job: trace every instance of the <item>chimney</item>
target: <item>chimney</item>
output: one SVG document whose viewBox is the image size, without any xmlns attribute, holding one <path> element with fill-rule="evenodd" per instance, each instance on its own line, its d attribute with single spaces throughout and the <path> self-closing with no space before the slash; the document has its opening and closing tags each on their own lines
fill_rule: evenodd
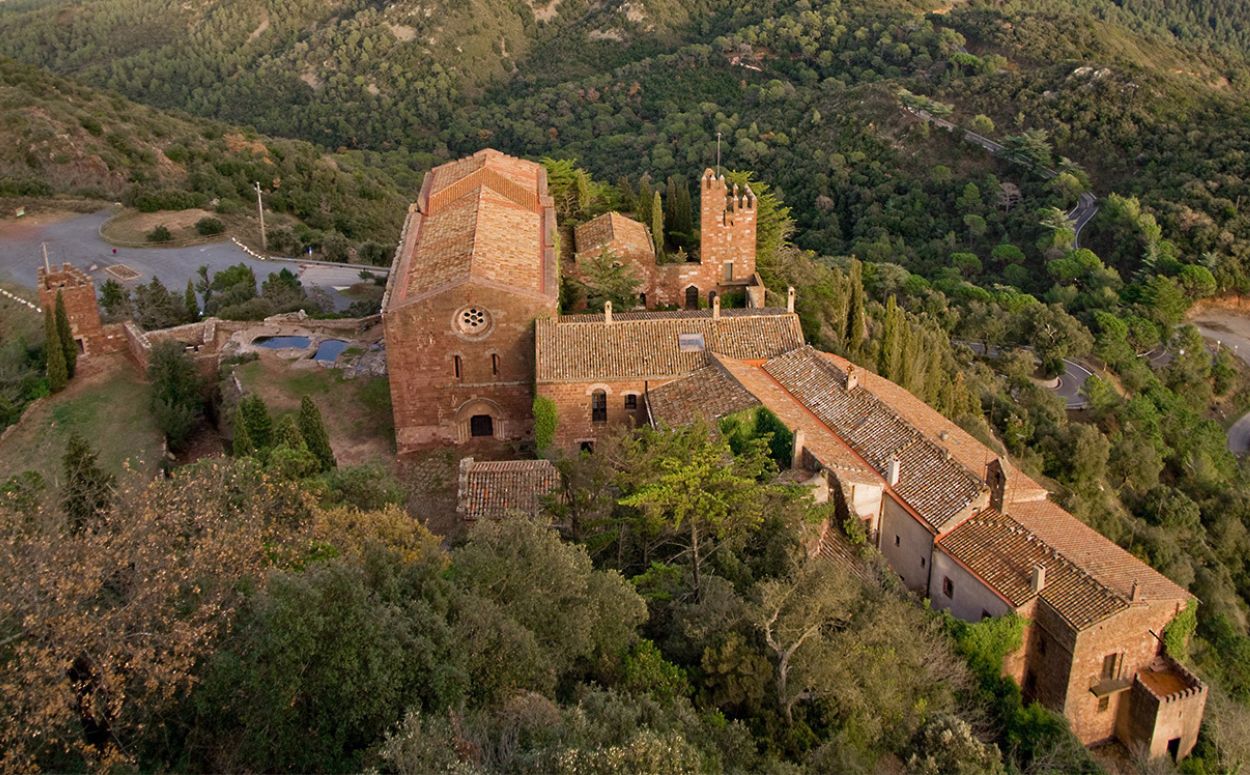
<svg viewBox="0 0 1250 775">
<path fill-rule="evenodd" d="M 858 386 L 859 382 L 859 376 L 858 372 L 853 364 L 848 364 L 846 372 L 846 390 L 849 392 Z"/>
<path fill-rule="evenodd" d="M 1039 594 L 1045 586 L 1046 578 L 1046 570 L 1045 566 L 1038 564 L 1033 567 L 1031 578 L 1030 587 L 1032 594 Z"/>
<path fill-rule="evenodd" d="M 996 458 L 987 464 L 985 481 L 990 491 L 990 507 L 1000 513 L 1004 511 L 1005 498 L 1007 487 L 1007 474 L 1001 458 Z"/>
<path fill-rule="evenodd" d="M 796 470 L 802 468 L 803 459 L 803 455 L 805 448 L 805 432 L 801 429 L 796 429 L 793 434 L 792 441 L 792 453 L 791 468 Z"/>
<path fill-rule="evenodd" d="M 713 298 L 712 303 L 712 316 L 714 320 L 720 319 L 721 313 L 721 301 L 719 295 Z"/>
<path fill-rule="evenodd" d="M 796 291 L 794 287 L 790 286 L 787 290 L 787 311 L 790 313 L 794 313 L 795 309 Z"/>
<path fill-rule="evenodd" d="M 901 467 L 900 460 L 896 457 L 891 457 L 887 464 L 887 481 L 890 486 L 896 486 L 900 480 Z"/>
<path fill-rule="evenodd" d="M 1132 584 L 1129 598 L 1131 603 L 1138 601 L 1140 594 L 1140 589 L 1139 582 L 1135 579 Z"/>
<path fill-rule="evenodd" d="M 610 324 L 613 322 L 612 315 L 612 304 L 610 300 L 604 302 L 604 320 L 606 324 Z"/>
</svg>

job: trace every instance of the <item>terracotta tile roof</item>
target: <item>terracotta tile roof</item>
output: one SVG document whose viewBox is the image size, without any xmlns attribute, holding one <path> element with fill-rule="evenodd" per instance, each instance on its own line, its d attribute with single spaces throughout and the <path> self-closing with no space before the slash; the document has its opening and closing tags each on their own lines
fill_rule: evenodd
<svg viewBox="0 0 1250 775">
<path fill-rule="evenodd" d="M 1041 599 L 1078 631 L 1130 607 L 1128 600 L 1105 586 L 1084 569 L 1015 520 L 992 511 L 987 511 L 963 523 L 937 541 L 939 549 L 957 560 L 1017 608 L 1035 597 L 1031 587 L 1033 568 L 1040 565 L 1045 568 L 1045 578 L 1040 594 Z"/>
<path fill-rule="evenodd" d="M 690 375 L 666 384 L 648 392 L 647 399 L 648 410 L 653 421 L 673 427 L 689 424 L 697 419 L 713 421 L 730 414 L 757 406 L 760 402 L 717 363 L 697 370 Z"/>
<path fill-rule="evenodd" d="M 893 458 L 900 462 L 899 482 L 892 489 L 937 532 L 953 526 L 952 521 L 987 491 L 983 481 L 954 460 L 950 454 L 900 417 L 870 391 L 857 387 L 847 391 L 847 374 L 810 347 L 804 347 L 775 358 L 764 365 L 766 371 L 884 477 Z"/>
<path fill-rule="evenodd" d="M 535 515 L 541 510 L 543 496 L 555 490 L 560 484 L 559 474 L 551 462 L 544 460 L 475 461 L 472 457 L 461 459 L 458 495 L 458 512 L 466 519 L 500 518 L 520 514 Z"/>
<path fill-rule="evenodd" d="M 902 387 L 865 369 L 857 368 L 859 386 L 877 398 L 898 416 L 906 418 L 907 423 L 941 448 L 950 452 L 951 457 L 976 476 L 984 478 L 987 464 L 999 456 L 954 422 Z M 1039 500 L 1048 496 L 1045 488 L 1018 470 L 1005 457 L 1000 460 L 1011 482 L 1011 497 L 1015 500 Z M 852 366 L 848 360 L 837 355 L 821 352 L 821 356 L 835 366 L 844 376 Z"/>
<path fill-rule="evenodd" d="M 615 212 L 608 212 L 577 226 L 574 231 L 576 254 L 578 258 L 596 254 L 605 249 L 611 250 L 619 256 L 640 259 L 654 259 L 654 248 L 649 232 L 643 224 Z"/>
<path fill-rule="evenodd" d="M 1069 513 L 1056 503 L 1045 499 L 1036 501 L 1019 501 L 1007 503 L 1005 510 L 1013 519 L 1087 572 L 1105 586 L 1126 598 L 1131 597 L 1136 582 L 1139 600 L 1189 600 L 1194 596 L 1157 571 Z"/>
<path fill-rule="evenodd" d="M 539 165 L 489 150 L 434 168 L 426 176 L 419 199 L 409 209 L 382 307 L 388 311 L 411 300 L 472 280 L 553 298 L 558 291 L 555 280 L 554 238 L 555 218 L 551 198 L 547 195 L 545 170 Z"/>
<path fill-rule="evenodd" d="M 798 316 L 778 309 L 749 309 L 715 319 L 710 312 L 655 312 L 614 314 L 612 323 L 605 323 L 602 315 L 561 316 L 558 320 L 540 319 L 536 323 L 536 378 L 539 383 L 560 382 L 593 382 L 627 378 L 642 379 L 671 378 L 686 375 L 711 364 L 712 352 L 739 359 L 767 359 L 804 345 Z M 684 347 L 681 337 L 688 337 Z"/>
</svg>

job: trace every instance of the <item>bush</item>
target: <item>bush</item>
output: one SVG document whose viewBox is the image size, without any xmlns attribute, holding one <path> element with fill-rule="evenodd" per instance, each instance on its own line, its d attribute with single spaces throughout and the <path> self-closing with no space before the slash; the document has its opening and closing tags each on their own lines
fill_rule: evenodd
<svg viewBox="0 0 1250 775">
<path fill-rule="evenodd" d="M 159 225 L 146 234 L 147 241 L 157 243 L 167 242 L 172 240 L 172 234 L 168 228 L 164 225 Z"/>
<path fill-rule="evenodd" d="M 211 217 L 205 217 L 196 222 L 195 227 L 198 234 L 205 236 L 210 236 L 220 234 L 225 231 L 225 226 L 219 219 Z"/>
<path fill-rule="evenodd" d="M 538 450 L 544 450 L 550 447 L 554 440 L 554 436 L 557 426 L 557 416 L 555 403 L 543 396 L 539 396 L 534 399 L 533 406 L 535 441 Z"/>
</svg>

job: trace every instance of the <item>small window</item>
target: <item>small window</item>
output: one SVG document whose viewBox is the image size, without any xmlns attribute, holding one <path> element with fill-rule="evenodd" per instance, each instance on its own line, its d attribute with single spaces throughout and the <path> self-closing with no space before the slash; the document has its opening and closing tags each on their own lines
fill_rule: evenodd
<svg viewBox="0 0 1250 775">
<path fill-rule="evenodd" d="M 607 412 L 606 393 L 601 390 L 593 392 L 591 397 L 592 421 L 596 423 L 603 423 L 607 421 Z"/>
<path fill-rule="evenodd" d="M 496 376 L 499 374 L 499 356 L 496 354 L 492 354 L 491 357 L 492 374 Z"/>
<path fill-rule="evenodd" d="M 1107 711 L 1109 706 L 1109 695 L 1105 695 L 1098 698 L 1097 707 L 1097 711 L 1100 713 Z"/>
<path fill-rule="evenodd" d="M 627 410 L 636 410 L 638 407 L 638 396 L 635 394 L 628 394 L 624 396 L 624 408 Z"/>
<path fill-rule="evenodd" d="M 952 580 L 948 577 L 943 577 L 942 590 L 945 597 L 949 598 L 953 598 L 953 593 L 954 589 Z"/>
<path fill-rule="evenodd" d="M 705 340 L 702 333 L 688 333 L 686 334 L 679 334 L 678 341 L 680 352 L 701 352 L 705 350 Z"/>
<path fill-rule="evenodd" d="M 991 618 L 991 614 L 987 609 L 982 609 L 980 619 L 983 620 Z"/>
<path fill-rule="evenodd" d="M 724 279 L 727 283 L 733 281 L 733 262 L 724 262 L 723 267 L 724 275 Z"/>
<path fill-rule="evenodd" d="M 590 440 L 580 441 L 579 447 L 582 452 L 589 453 L 593 453 L 594 449 L 594 442 Z"/>
<path fill-rule="evenodd" d="M 901 542 L 901 538 L 899 535 L 895 535 L 894 540 L 894 544 L 896 547 L 900 546 Z"/>
<path fill-rule="evenodd" d="M 454 375 L 457 380 L 463 379 L 462 364 L 461 356 L 455 354 L 454 359 Z"/>
<path fill-rule="evenodd" d="M 922 568 L 926 567 L 927 562 L 925 557 L 921 557 L 920 560 L 920 564 Z"/>
<path fill-rule="evenodd" d="M 647 303 L 647 297 L 645 293 L 639 293 L 639 302 L 640 306 L 645 308 Z"/>
<path fill-rule="evenodd" d="M 1101 677 L 1106 680 L 1115 679 L 1118 653 L 1112 653 L 1105 656 L 1103 661 Z"/>
</svg>

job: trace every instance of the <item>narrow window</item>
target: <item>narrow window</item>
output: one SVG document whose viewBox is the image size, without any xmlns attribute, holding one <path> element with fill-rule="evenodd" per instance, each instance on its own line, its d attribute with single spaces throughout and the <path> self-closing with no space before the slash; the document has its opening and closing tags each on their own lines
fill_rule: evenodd
<svg viewBox="0 0 1250 775">
<path fill-rule="evenodd" d="M 491 354 L 491 358 L 492 374 L 496 376 L 499 374 L 499 356 L 496 354 Z"/>
<path fill-rule="evenodd" d="M 601 390 L 592 392 L 591 409 L 592 407 L 592 421 L 596 423 L 603 423 L 607 421 L 607 412 L 606 393 Z"/>
<path fill-rule="evenodd" d="M 635 394 L 629 394 L 624 396 L 624 408 L 627 410 L 636 410 L 638 407 L 638 396 Z"/>
<path fill-rule="evenodd" d="M 942 585 L 943 594 L 948 598 L 953 598 L 953 581 L 948 577 L 944 577 Z"/>
<path fill-rule="evenodd" d="M 1102 678 L 1107 680 L 1115 678 L 1116 673 L 1117 653 L 1105 655 L 1102 666 Z"/>
<path fill-rule="evenodd" d="M 897 548 L 901 543 L 901 539 L 899 535 L 894 536 L 894 544 Z"/>
<path fill-rule="evenodd" d="M 926 567 L 926 558 L 922 557 L 920 559 L 920 564 L 922 568 Z"/>
<path fill-rule="evenodd" d="M 454 374 L 456 379 L 459 380 L 463 379 L 462 366 L 462 360 L 460 355 L 454 355 Z"/>
<path fill-rule="evenodd" d="M 726 262 L 723 264 L 724 276 L 724 280 L 727 282 L 731 282 L 733 279 L 733 262 Z"/>
<path fill-rule="evenodd" d="M 645 293 L 639 293 L 639 302 L 640 306 L 645 308 L 647 303 L 647 297 Z"/>
</svg>

